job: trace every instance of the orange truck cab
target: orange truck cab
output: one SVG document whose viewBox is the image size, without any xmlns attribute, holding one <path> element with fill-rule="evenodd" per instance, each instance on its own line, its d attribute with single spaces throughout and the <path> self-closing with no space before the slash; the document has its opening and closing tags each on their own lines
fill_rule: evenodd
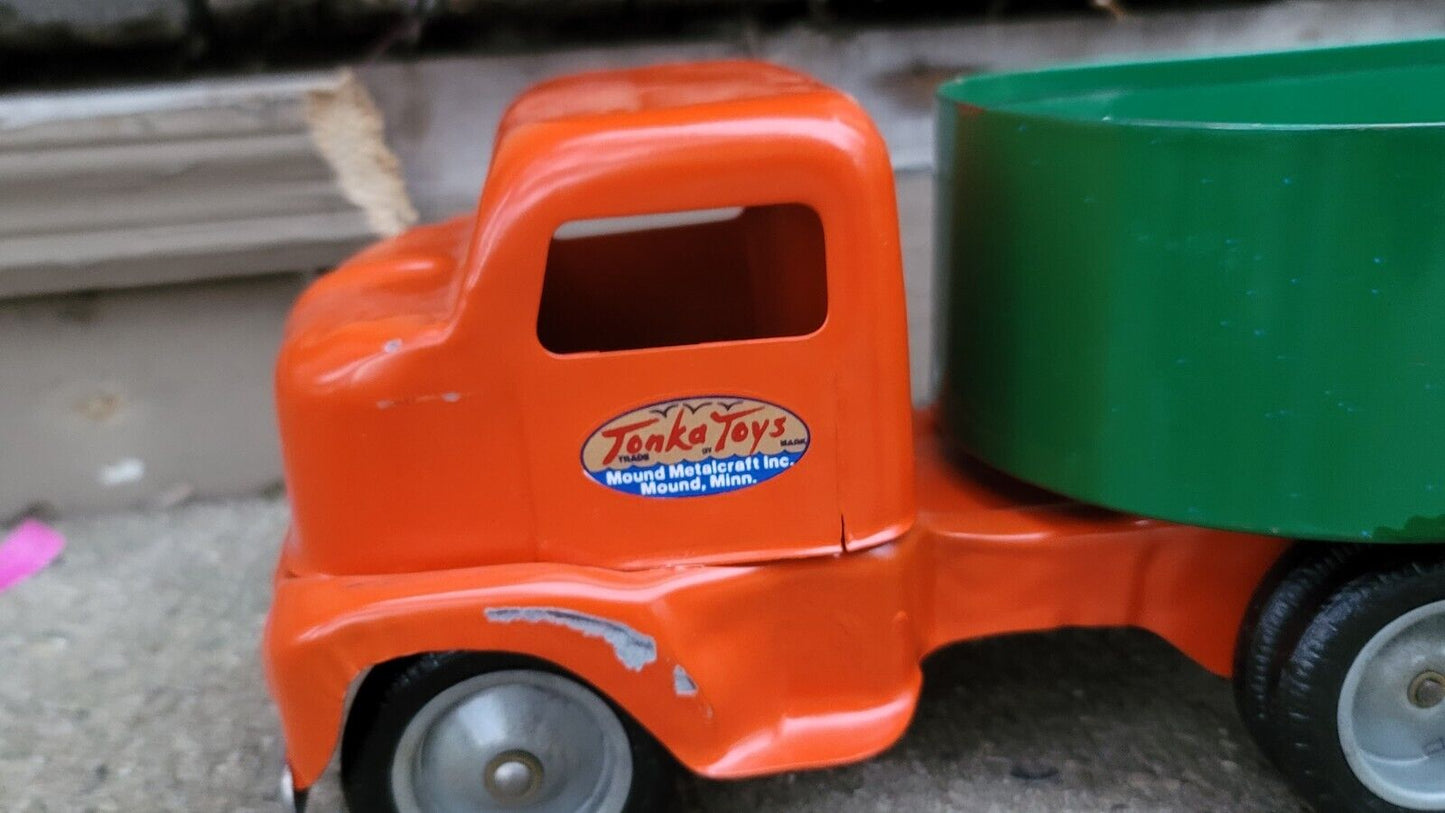
<svg viewBox="0 0 1445 813">
<path fill-rule="evenodd" d="M 279 364 L 278 388 L 288 479 L 297 514 L 286 567 L 297 574 L 410 573 L 522 562 L 552 562 L 615 569 L 778 560 L 827 554 L 895 539 L 912 523 L 911 448 L 902 283 L 890 167 L 880 139 L 857 105 L 811 80 L 778 68 L 732 64 L 586 77 L 542 85 L 515 102 L 503 121 L 477 215 L 417 231 L 365 252 L 315 286 L 296 307 Z M 594 233 L 610 219 L 679 211 L 697 222 L 629 233 Z M 643 484 L 672 496 L 703 499 L 639 499 L 624 487 L 658 466 L 703 466 L 707 473 Z M 712 472 L 741 451 L 776 468 Z M 769 485 L 717 492 L 728 475 Z"/>
<path fill-rule="evenodd" d="M 944 452 L 931 412 L 912 409 L 893 171 L 878 131 L 852 99 L 790 70 L 747 61 L 594 73 L 543 83 L 521 96 L 504 116 L 477 212 L 374 245 L 313 285 L 293 310 L 275 378 L 293 527 L 284 543 L 265 640 L 265 664 L 284 730 L 289 778 L 299 804 L 336 754 L 352 810 L 640 810 L 659 803 L 647 785 L 664 762 L 710 777 L 739 777 L 861 760 L 886 748 L 905 730 L 919 695 L 921 658 L 952 641 L 1073 625 L 1150 628 L 1213 672 L 1229 675 L 1246 606 L 1287 543 L 1120 514 L 1071 502 Z M 467 729 L 466 711 L 499 715 L 486 735 Z"/>
</svg>

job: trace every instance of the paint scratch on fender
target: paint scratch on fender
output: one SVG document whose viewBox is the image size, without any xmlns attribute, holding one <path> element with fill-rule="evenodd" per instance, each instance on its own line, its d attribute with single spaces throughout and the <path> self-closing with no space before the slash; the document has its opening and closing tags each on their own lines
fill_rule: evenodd
<svg viewBox="0 0 1445 813">
<path fill-rule="evenodd" d="M 673 672 L 674 690 L 676 695 L 680 697 L 691 697 L 697 695 L 698 688 L 696 683 L 681 665 L 675 665 Z"/>
<path fill-rule="evenodd" d="M 612 647 L 619 661 L 629 670 L 638 671 L 658 658 L 655 639 L 617 621 L 564 608 L 548 607 L 496 607 L 485 609 L 485 615 L 488 621 L 501 624 L 515 623 L 552 624 L 576 631 L 586 637 L 602 639 Z"/>
</svg>

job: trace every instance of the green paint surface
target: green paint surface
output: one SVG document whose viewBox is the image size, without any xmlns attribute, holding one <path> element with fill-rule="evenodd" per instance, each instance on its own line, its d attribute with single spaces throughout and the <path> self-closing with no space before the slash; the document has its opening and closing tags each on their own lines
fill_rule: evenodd
<svg viewBox="0 0 1445 813">
<path fill-rule="evenodd" d="M 940 89 L 938 266 L 942 317 L 943 413 L 952 442 L 1014 476 L 1095 504 L 1200 525 L 1320 539 L 1445 541 L 1445 477 L 1445 39 L 1262 55 L 984 75 L 950 82 Z"/>
</svg>

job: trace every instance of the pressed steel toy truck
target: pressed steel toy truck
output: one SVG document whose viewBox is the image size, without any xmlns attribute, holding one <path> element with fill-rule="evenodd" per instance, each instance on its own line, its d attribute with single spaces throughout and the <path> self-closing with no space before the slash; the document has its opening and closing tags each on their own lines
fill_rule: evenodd
<svg viewBox="0 0 1445 813">
<path fill-rule="evenodd" d="M 373 246 L 312 286 L 292 314 L 277 370 L 278 403 L 295 524 L 284 545 L 264 653 L 281 717 L 296 808 L 336 753 L 352 811 L 638 811 L 666 806 L 670 765 L 712 777 L 739 777 L 858 761 L 887 748 L 906 728 L 920 692 L 920 659 L 953 641 L 1067 626 L 1134 626 L 1154 631 L 1212 672 L 1233 676 L 1248 729 L 1321 813 L 1445 810 L 1445 570 L 1435 546 L 1360 544 L 1445 537 L 1445 421 L 1445 140 L 1445 48 L 1422 43 L 971 78 L 940 91 L 940 281 L 945 285 L 942 408 L 912 410 L 893 175 L 882 139 L 854 101 L 804 76 L 762 63 L 724 62 L 589 74 L 543 83 L 521 96 L 504 116 L 477 212 Z"/>
</svg>

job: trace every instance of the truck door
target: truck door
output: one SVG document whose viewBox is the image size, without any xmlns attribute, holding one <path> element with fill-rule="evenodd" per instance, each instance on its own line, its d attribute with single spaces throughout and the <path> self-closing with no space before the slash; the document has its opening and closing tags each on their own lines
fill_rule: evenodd
<svg viewBox="0 0 1445 813">
<path fill-rule="evenodd" d="M 698 562 L 753 561 L 839 551 L 841 534 L 837 476 L 836 326 L 828 321 L 828 279 L 822 221 L 810 207 L 784 204 L 569 223 L 558 230 L 549 247 L 536 322 L 536 357 L 523 370 L 529 472 L 540 559 L 625 567 Z"/>
</svg>

